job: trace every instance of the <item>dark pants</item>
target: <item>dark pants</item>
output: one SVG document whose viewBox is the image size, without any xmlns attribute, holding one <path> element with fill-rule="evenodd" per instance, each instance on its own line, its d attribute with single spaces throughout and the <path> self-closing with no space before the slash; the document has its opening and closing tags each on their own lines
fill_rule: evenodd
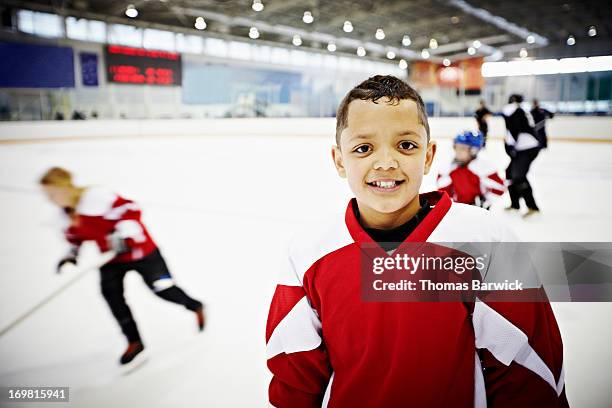
<svg viewBox="0 0 612 408">
<path fill-rule="evenodd" d="M 508 189 L 511 200 L 511 208 L 520 209 L 520 199 L 523 198 L 528 209 L 539 210 L 538 206 L 536 205 L 531 186 L 527 178 L 527 175 L 532 162 L 533 162 L 539 153 L 540 148 L 533 148 L 527 150 L 516 152 L 512 158 L 506 172 L 506 177 L 510 182 Z"/>
<path fill-rule="evenodd" d="M 158 249 L 155 249 L 152 253 L 140 260 L 131 262 L 107 263 L 100 268 L 101 286 L 102 293 L 121 329 L 129 342 L 140 341 L 140 336 L 130 309 L 125 300 L 124 293 L 124 277 L 128 271 L 135 270 L 140 274 L 147 285 L 155 294 L 165 300 L 182 305 L 189 310 L 194 311 L 203 305 L 202 303 L 190 297 L 181 289 L 173 284 L 171 276 L 166 264 Z"/>
<path fill-rule="evenodd" d="M 481 125 L 483 124 L 479 124 L 479 130 L 481 134 L 482 132 L 483 138 L 483 147 L 486 146 L 488 131 L 488 126 L 487 124 Z"/>
</svg>

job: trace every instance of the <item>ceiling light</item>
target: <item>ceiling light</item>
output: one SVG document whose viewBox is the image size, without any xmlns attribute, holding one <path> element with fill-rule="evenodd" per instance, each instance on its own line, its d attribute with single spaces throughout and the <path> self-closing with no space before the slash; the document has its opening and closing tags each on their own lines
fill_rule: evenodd
<svg viewBox="0 0 612 408">
<path fill-rule="evenodd" d="M 311 24 L 314 20 L 314 19 L 311 12 L 309 11 L 305 11 L 302 18 L 303 22 L 307 24 Z"/>
<path fill-rule="evenodd" d="M 351 22 L 347 20 L 347 21 L 344 22 L 343 27 L 343 31 L 349 33 L 353 31 L 353 27 Z"/>
<path fill-rule="evenodd" d="M 574 36 L 570 35 L 567 39 L 566 41 L 567 45 L 571 46 L 575 45 L 576 42 Z"/>
<path fill-rule="evenodd" d="M 429 47 L 430 49 L 434 49 L 438 48 L 438 43 L 436 39 L 435 38 L 431 38 L 429 42 Z"/>
<path fill-rule="evenodd" d="M 591 37 L 593 37 L 597 35 L 597 31 L 595 26 L 590 26 L 588 30 L 588 35 Z"/>
<path fill-rule="evenodd" d="M 197 17 L 195 21 L 195 28 L 199 30 L 204 30 L 207 26 L 207 25 L 203 17 Z"/>
<path fill-rule="evenodd" d="M 475 40 L 474 42 L 473 40 L 472 46 L 476 49 L 480 48 L 482 45 L 482 44 L 479 40 Z"/>
<path fill-rule="evenodd" d="M 357 48 L 357 55 L 360 57 L 362 57 L 366 55 L 366 51 L 365 51 L 364 47 L 361 46 Z"/>
<path fill-rule="evenodd" d="M 522 58 L 526 58 L 528 55 L 528 53 L 526 49 L 524 48 L 522 48 L 519 53 L 519 56 Z"/>
<path fill-rule="evenodd" d="M 457 16 L 452 16 L 451 19 L 451 23 L 454 24 L 458 24 L 460 22 L 460 18 Z"/>
<path fill-rule="evenodd" d="M 421 57 L 424 59 L 428 59 L 430 57 L 430 53 L 429 52 L 427 49 L 423 49 L 421 53 Z"/>
<path fill-rule="evenodd" d="M 263 10 L 264 8 L 264 6 L 261 0 L 253 0 L 252 9 L 257 12 L 259 12 Z"/>
<path fill-rule="evenodd" d="M 255 39 L 259 38 L 259 34 L 260 35 L 257 28 L 255 27 L 251 27 L 249 31 L 249 36 L 251 39 Z"/>
<path fill-rule="evenodd" d="M 337 48 L 335 44 L 333 43 L 329 43 L 327 46 L 328 51 L 333 52 L 335 52 Z"/>
<path fill-rule="evenodd" d="M 448 58 L 444 58 L 443 60 L 443 64 L 446 68 L 447 67 L 451 65 L 451 62 Z"/>
<path fill-rule="evenodd" d="M 410 46 L 411 44 L 411 40 L 409 36 L 408 35 L 404 35 L 402 39 L 402 45 L 405 46 Z"/>
<path fill-rule="evenodd" d="M 386 55 L 388 59 L 395 59 L 396 55 L 395 52 L 391 51 L 388 51 Z"/>
<path fill-rule="evenodd" d="M 476 53 L 476 49 L 473 47 L 469 47 L 467 50 L 468 54 L 470 55 L 474 55 Z"/>
<path fill-rule="evenodd" d="M 398 64 L 400 69 L 404 69 L 403 70 L 407 69 L 408 65 L 406 60 L 402 59 L 400 59 L 399 64 Z"/>
<path fill-rule="evenodd" d="M 532 35 L 528 35 L 526 38 L 526 42 L 529 44 L 531 44 L 535 43 L 535 37 Z"/>
<path fill-rule="evenodd" d="M 138 16 L 138 11 L 133 4 L 129 4 L 131 5 L 128 5 L 125 12 L 126 16 L 130 18 L 134 18 Z"/>
<path fill-rule="evenodd" d="M 376 30 L 375 37 L 378 40 L 383 40 L 385 38 L 385 34 L 382 28 L 379 28 Z"/>
<path fill-rule="evenodd" d="M 292 41 L 293 45 L 298 46 L 300 46 L 302 44 L 302 40 L 300 36 L 296 34 L 295 36 L 294 34 Z"/>
</svg>

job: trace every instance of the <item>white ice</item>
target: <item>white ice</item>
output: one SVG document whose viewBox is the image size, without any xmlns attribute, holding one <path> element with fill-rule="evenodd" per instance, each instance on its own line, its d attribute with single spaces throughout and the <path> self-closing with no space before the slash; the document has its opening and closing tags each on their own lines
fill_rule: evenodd
<svg viewBox="0 0 612 408">
<path fill-rule="evenodd" d="M 336 175 L 330 157 L 331 137 L 223 136 L 168 137 L 49 142 L 0 145 L 0 330 L 74 276 L 69 273 L 57 276 L 53 268 L 66 247 L 54 221 L 56 212 L 37 189 L 36 180 L 49 166 L 62 165 L 73 171 L 82 185 L 103 184 L 141 203 L 145 221 L 164 254 L 177 282 L 190 294 L 207 302 L 208 324 L 204 333 L 197 333 L 193 314 L 155 297 L 135 273 L 127 277 L 126 294 L 146 344 L 149 361 L 129 375 L 121 375 L 116 361 L 126 344 L 99 291 L 97 271 L 90 272 L 0 339 L 0 386 L 70 386 L 70 407 L 267 407 L 267 387 L 270 377 L 266 367 L 264 336 L 267 310 L 274 289 L 277 261 L 294 231 L 327 215 L 342 214 L 350 194 L 345 182 Z M 498 202 L 492 212 L 506 219 L 525 241 L 612 241 L 612 220 L 609 210 L 612 194 L 612 143 L 553 142 L 534 162 L 531 179 L 542 214 L 527 221 L 503 211 L 507 196 Z M 565 345 L 567 394 L 573 407 L 609 407 L 612 403 L 609 370 L 612 365 L 612 323 L 612 303 L 581 304 L 554 304 Z M 502 172 L 507 162 L 500 140 L 492 140 L 485 153 Z M 451 140 L 440 140 L 436 163 L 451 159 Z M 427 177 L 422 191 L 434 188 L 433 174 Z"/>
</svg>

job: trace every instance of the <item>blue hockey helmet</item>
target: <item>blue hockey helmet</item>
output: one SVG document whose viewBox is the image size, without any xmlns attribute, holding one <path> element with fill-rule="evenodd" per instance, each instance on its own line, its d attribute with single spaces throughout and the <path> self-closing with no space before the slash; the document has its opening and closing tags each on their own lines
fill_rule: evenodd
<svg viewBox="0 0 612 408">
<path fill-rule="evenodd" d="M 484 137 L 481 132 L 471 131 L 463 131 L 463 132 L 455 136 L 454 140 L 454 144 L 460 144 L 469 146 L 475 149 L 479 149 L 483 146 L 484 142 Z"/>
</svg>

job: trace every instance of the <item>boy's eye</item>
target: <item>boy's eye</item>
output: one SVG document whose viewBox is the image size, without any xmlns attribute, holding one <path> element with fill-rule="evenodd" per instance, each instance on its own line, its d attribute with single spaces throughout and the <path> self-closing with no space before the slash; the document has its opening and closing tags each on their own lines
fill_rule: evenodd
<svg viewBox="0 0 612 408">
<path fill-rule="evenodd" d="M 361 145 L 357 147 L 353 150 L 356 153 L 366 153 L 370 151 L 370 146 L 366 145 Z"/>
<path fill-rule="evenodd" d="M 415 143 L 408 141 L 404 141 L 399 144 L 399 148 L 405 150 L 412 150 L 418 148 L 418 147 Z"/>
</svg>

